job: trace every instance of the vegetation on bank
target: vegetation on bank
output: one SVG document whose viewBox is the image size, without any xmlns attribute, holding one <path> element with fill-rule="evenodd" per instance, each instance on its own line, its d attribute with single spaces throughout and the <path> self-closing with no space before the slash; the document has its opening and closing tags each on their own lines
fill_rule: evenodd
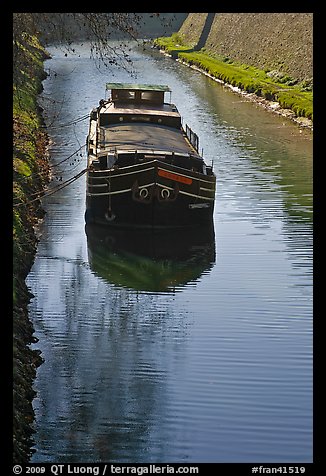
<svg viewBox="0 0 326 476">
<path fill-rule="evenodd" d="M 37 218 L 41 213 L 40 204 L 36 197 L 48 179 L 48 168 L 46 154 L 47 137 L 42 125 L 40 111 L 36 98 L 42 89 L 42 81 L 46 76 L 43 69 L 43 64 L 46 54 L 35 38 L 24 35 L 24 41 L 16 46 L 20 51 L 21 69 L 15 71 L 13 89 L 13 201 L 14 205 L 13 214 L 13 258 L 14 274 L 13 297 L 15 305 L 17 295 L 16 290 L 18 277 L 23 269 L 28 267 L 28 258 L 32 245 L 30 235 Z M 25 63 L 23 57 L 27 58 Z"/>
<path fill-rule="evenodd" d="M 34 417 L 32 402 L 35 393 L 32 388 L 37 366 L 42 362 L 38 351 L 31 350 L 29 345 L 36 340 L 33 336 L 33 327 L 28 318 L 27 307 L 31 296 L 25 283 L 25 279 L 33 262 L 37 241 L 34 230 L 37 218 L 43 215 L 38 196 L 48 179 L 49 171 L 46 155 L 47 137 L 42 126 L 40 111 L 37 102 L 37 97 L 42 88 L 41 83 L 45 76 L 43 65 L 46 54 L 35 37 L 23 33 L 19 38 L 15 37 L 14 46 L 13 102 L 13 288 L 13 459 L 15 463 L 22 464 L 28 462 L 31 454 L 32 425 Z"/>
<path fill-rule="evenodd" d="M 181 35 L 175 34 L 168 38 L 162 37 L 154 40 L 154 46 L 163 49 L 173 56 L 177 56 L 181 60 L 186 62 L 187 64 L 196 66 L 213 77 L 239 88 L 249 93 L 253 93 L 270 101 L 278 102 L 281 108 L 290 109 L 298 117 L 304 117 L 313 120 L 313 98 L 312 85 L 308 82 L 303 82 L 299 83 L 296 79 L 277 71 L 261 70 L 252 66 L 237 63 L 226 57 L 213 56 L 203 49 L 199 51 L 193 51 L 193 45 L 184 44 Z"/>
<path fill-rule="evenodd" d="M 189 51 L 193 51 L 194 44 L 186 44 L 181 34 L 174 33 L 169 37 L 160 37 L 153 40 L 154 47 L 155 46 L 163 49 L 170 54 Z"/>
</svg>

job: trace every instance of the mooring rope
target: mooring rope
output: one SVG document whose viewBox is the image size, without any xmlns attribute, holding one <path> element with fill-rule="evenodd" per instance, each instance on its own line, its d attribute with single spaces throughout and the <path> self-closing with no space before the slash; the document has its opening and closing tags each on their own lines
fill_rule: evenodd
<svg viewBox="0 0 326 476">
<path fill-rule="evenodd" d="M 26 202 L 14 203 L 13 205 L 14 207 L 18 207 L 23 205 L 25 206 L 30 204 L 38 200 L 42 197 L 47 197 L 55 193 L 69 185 L 70 185 L 82 176 L 87 172 L 88 168 L 86 168 L 74 176 L 69 179 L 68 179 L 57 187 L 51 189 L 46 192 L 40 191 L 42 192 L 37 192 L 37 196 L 31 200 L 30 200 Z"/>
<path fill-rule="evenodd" d="M 68 126 L 74 125 L 87 119 L 91 116 L 90 115 L 89 113 L 87 114 L 64 124 L 55 125 L 51 125 L 51 124 L 47 126 L 46 125 L 42 126 L 44 128 L 48 130 L 49 129 L 53 130 L 60 129 L 66 127 L 70 127 Z"/>
<path fill-rule="evenodd" d="M 53 168 L 56 167 L 60 165 L 71 158 L 84 147 L 86 146 L 86 144 L 82 144 L 80 147 L 69 156 L 61 161 L 55 164 L 51 164 L 52 169 Z"/>
<path fill-rule="evenodd" d="M 79 148 L 75 150 L 72 154 L 67 157 L 59 162 L 54 164 L 53 163 L 49 164 L 49 167 L 52 169 L 56 167 L 57 167 L 73 157 L 75 155 L 84 147 L 86 147 L 87 144 L 82 144 Z M 18 180 L 26 180 L 30 179 L 31 176 L 37 175 L 43 177 L 43 176 L 47 176 L 48 172 L 46 171 L 43 172 L 37 171 L 33 172 L 32 171 L 29 175 L 25 176 L 20 176 L 20 179 Z"/>
</svg>

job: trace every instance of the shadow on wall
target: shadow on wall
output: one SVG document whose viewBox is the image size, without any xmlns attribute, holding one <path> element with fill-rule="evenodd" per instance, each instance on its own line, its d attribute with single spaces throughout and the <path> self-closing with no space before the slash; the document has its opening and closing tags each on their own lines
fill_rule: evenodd
<svg viewBox="0 0 326 476">
<path fill-rule="evenodd" d="M 215 16 L 215 13 L 208 13 L 206 18 L 205 23 L 198 42 L 196 46 L 195 45 L 192 51 L 197 51 L 203 48 L 204 47 L 211 29 Z"/>
<path fill-rule="evenodd" d="M 182 52 L 183 53 L 190 53 L 194 51 L 198 51 L 202 49 L 204 47 L 208 37 L 215 17 L 215 13 L 208 13 L 199 39 L 197 44 L 192 48 L 181 50 L 172 50 L 170 53 L 173 59 L 178 57 L 178 53 Z"/>
</svg>

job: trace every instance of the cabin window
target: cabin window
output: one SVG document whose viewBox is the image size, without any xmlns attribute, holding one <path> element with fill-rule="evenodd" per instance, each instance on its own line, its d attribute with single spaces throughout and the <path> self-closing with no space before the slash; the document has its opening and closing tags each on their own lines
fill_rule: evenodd
<svg viewBox="0 0 326 476">
<path fill-rule="evenodd" d="M 141 94 L 141 100 L 150 102 L 155 103 L 163 103 L 164 99 L 164 92 L 156 91 L 142 91 Z"/>
<path fill-rule="evenodd" d="M 123 90 L 113 90 L 112 93 L 112 99 L 115 100 L 127 100 L 127 101 L 136 99 L 135 98 L 135 91 Z"/>
<path fill-rule="evenodd" d="M 154 93 L 147 91 L 145 91 L 141 93 L 141 99 L 144 100 L 153 100 L 153 95 L 155 99 L 155 95 L 152 94 Z"/>
</svg>

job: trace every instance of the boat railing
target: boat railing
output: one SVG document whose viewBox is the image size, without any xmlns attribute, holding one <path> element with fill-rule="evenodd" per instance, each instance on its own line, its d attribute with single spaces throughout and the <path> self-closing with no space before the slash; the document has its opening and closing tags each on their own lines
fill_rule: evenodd
<svg viewBox="0 0 326 476">
<path fill-rule="evenodd" d="M 185 132 L 187 137 L 192 145 L 199 154 L 199 139 L 197 134 L 186 124 L 185 127 Z"/>
</svg>

